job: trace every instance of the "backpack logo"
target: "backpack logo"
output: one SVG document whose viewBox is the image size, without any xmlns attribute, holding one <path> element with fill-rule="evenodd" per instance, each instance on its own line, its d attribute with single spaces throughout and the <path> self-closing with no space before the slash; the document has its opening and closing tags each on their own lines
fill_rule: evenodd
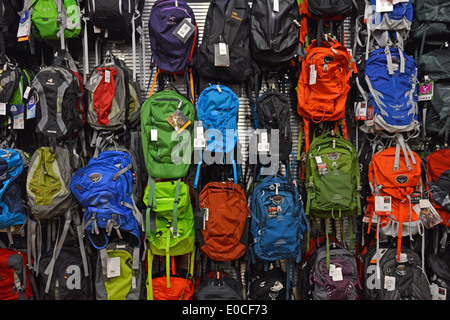
<svg viewBox="0 0 450 320">
<path fill-rule="evenodd" d="M 54 85 L 55 84 L 53 79 L 51 78 L 47 80 L 46 85 Z"/>
<path fill-rule="evenodd" d="M 406 266 L 404 265 L 399 265 L 398 267 L 397 265 L 396 272 L 397 274 L 401 276 L 405 276 L 406 274 Z"/>
<path fill-rule="evenodd" d="M 100 181 L 102 179 L 102 175 L 99 173 L 94 173 L 90 175 L 89 178 L 92 183 L 96 183 Z"/>
<path fill-rule="evenodd" d="M 271 199 L 274 204 L 278 205 L 284 202 L 284 198 L 282 196 L 278 195 L 277 196 L 273 196 Z"/>
<path fill-rule="evenodd" d="M 329 160 L 334 161 L 338 159 L 339 157 L 339 153 L 335 152 L 331 153 L 328 153 L 327 156 Z"/>
<path fill-rule="evenodd" d="M 243 19 L 241 18 L 240 18 L 236 12 L 232 11 L 231 18 L 241 21 Z"/>
<path fill-rule="evenodd" d="M 396 181 L 401 184 L 406 183 L 408 181 L 408 177 L 405 175 L 399 175 L 396 177 Z"/>
<path fill-rule="evenodd" d="M 328 56 L 324 56 L 323 59 L 322 59 L 325 64 L 328 64 L 334 61 L 334 58 L 332 56 L 326 55 Z"/>
</svg>

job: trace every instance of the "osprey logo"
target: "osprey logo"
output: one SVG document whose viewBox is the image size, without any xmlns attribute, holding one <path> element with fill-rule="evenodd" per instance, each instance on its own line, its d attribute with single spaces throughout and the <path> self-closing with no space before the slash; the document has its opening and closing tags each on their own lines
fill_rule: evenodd
<svg viewBox="0 0 450 320">
<path fill-rule="evenodd" d="M 102 179 L 102 175 L 99 173 L 94 173 L 90 175 L 89 178 L 92 183 L 96 183 L 100 181 Z"/>
<path fill-rule="evenodd" d="M 326 55 L 328 56 L 323 57 L 323 59 L 322 59 L 325 64 L 328 64 L 334 61 L 334 58 L 332 56 Z"/>
<path fill-rule="evenodd" d="M 407 182 L 408 181 L 408 177 L 405 175 L 399 175 L 396 177 L 396 181 L 401 184 L 403 184 Z"/>
<path fill-rule="evenodd" d="M 278 205 L 284 202 L 284 198 L 282 196 L 278 195 L 274 196 L 271 199 L 274 204 Z"/>
<path fill-rule="evenodd" d="M 402 107 L 402 105 L 393 105 L 389 104 L 390 107 L 394 109 L 396 110 L 394 111 L 399 111 Z"/>
</svg>

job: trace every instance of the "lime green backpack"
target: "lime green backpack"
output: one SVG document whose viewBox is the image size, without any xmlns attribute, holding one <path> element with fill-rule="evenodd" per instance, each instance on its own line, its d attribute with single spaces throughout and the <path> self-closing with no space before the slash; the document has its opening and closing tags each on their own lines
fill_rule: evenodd
<svg viewBox="0 0 450 320">
<path fill-rule="evenodd" d="M 173 89 L 167 89 L 155 93 L 144 102 L 141 108 L 141 119 L 142 141 L 145 161 L 147 170 L 149 175 L 154 178 L 177 179 L 186 176 L 190 167 L 192 152 L 193 136 L 191 132 L 194 125 L 195 111 L 193 104 L 185 97 L 177 91 Z"/>
<path fill-rule="evenodd" d="M 332 218 L 336 220 L 345 217 L 355 216 L 360 214 L 360 177 L 359 160 L 357 152 L 352 143 L 334 131 L 328 132 L 324 131 L 322 134 L 314 139 L 311 144 L 306 155 L 305 180 L 308 195 L 306 205 L 306 214 L 325 219 Z"/>
<path fill-rule="evenodd" d="M 36 38 L 51 40 L 61 40 L 62 48 L 64 48 L 64 39 L 77 37 L 81 31 L 81 19 L 80 8 L 77 0 L 34 0 L 31 4 L 32 11 L 31 20 L 33 26 L 34 34 Z"/>
<path fill-rule="evenodd" d="M 152 280 L 152 270 L 153 256 L 156 255 L 166 256 L 166 267 L 167 287 L 170 287 L 170 257 L 189 254 L 192 261 L 195 251 L 195 241 L 194 214 L 188 185 L 179 179 L 174 181 L 162 181 L 156 182 L 150 177 L 148 187 L 146 188 L 143 201 L 147 205 L 146 222 L 146 238 L 148 242 L 148 267 L 147 292 L 149 300 L 153 299 Z"/>
</svg>

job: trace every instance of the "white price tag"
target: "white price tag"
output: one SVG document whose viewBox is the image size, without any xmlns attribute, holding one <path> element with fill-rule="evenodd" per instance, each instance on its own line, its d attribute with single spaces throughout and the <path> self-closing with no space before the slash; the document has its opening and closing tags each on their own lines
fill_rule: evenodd
<svg viewBox="0 0 450 320">
<path fill-rule="evenodd" d="M 221 42 L 220 44 L 219 42 L 219 54 L 222 55 L 227 55 L 227 47 L 226 43 Z"/>
<path fill-rule="evenodd" d="M 391 197 L 389 196 L 375 196 L 375 212 L 386 213 L 390 213 L 392 210 L 391 201 Z"/>
<path fill-rule="evenodd" d="M 6 105 L 7 107 L 6 103 L 2 103 L 4 102 L 0 103 L 0 115 L 6 115 Z"/>
<path fill-rule="evenodd" d="M 273 11 L 275 12 L 279 12 L 279 0 L 274 0 L 273 7 Z"/>
<path fill-rule="evenodd" d="M 151 129 L 151 141 L 157 141 L 158 139 L 158 134 L 157 129 Z"/>
<path fill-rule="evenodd" d="M 384 289 L 388 290 L 386 291 L 391 291 L 395 290 L 395 284 L 396 278 L 394 277 L 389 276 L 385 276 L 384 283 Z"/>
<path fill-rule="evenodd" d="M 311 85 L 316 84 L 317 78 L 317 71 L 315 69 L 315 65 L 311 65 L 310 68 L 310 74 L 309 85 Z"/>
<path fill-rule="evenodd" d="M 108 256 L 107 261 L 107 277 L 110 278 L 120 276 L 120 257 L 109 258 Z"/>
<path fill-rule="evenodd" d="M 105 70 L 105 81 L 106 83 L 110 83 L 111 78 L 111 74 L 110 70 Z"/>
</svg>

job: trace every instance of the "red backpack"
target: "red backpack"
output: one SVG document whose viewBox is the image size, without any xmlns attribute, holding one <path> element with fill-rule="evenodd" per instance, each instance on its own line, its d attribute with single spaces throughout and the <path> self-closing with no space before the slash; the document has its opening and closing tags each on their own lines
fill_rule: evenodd
<svg viewBox="0 0 450 320">
<path fill-rule="evenodd" d="M 30 300 L 34 299 L 31 282 L 31 271 L 28 267 L 28 257 L 26 253 L 4 248 L 0 248 L 0 300 Z"/>
<path fill-rule="evenodd" d="M 441 149 L 433 152 L 426 157 L 426 174 L 427 182 L 426 187 L 429 194 L 430 201 L 443 220 L 440 224 L 447 225 L 450 218 L 450 204 L 448 200 L 450 200 L 450 149 Z"/>
</svg>

